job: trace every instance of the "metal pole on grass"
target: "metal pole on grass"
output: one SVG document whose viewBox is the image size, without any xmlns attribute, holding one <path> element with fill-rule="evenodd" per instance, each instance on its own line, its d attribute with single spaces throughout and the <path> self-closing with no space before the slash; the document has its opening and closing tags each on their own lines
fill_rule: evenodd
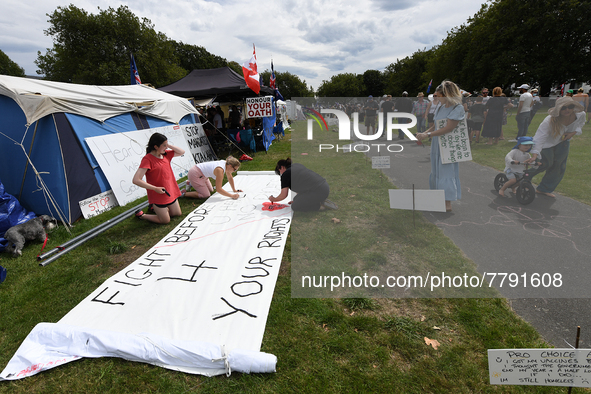
<svg viewBox="0 0 591 394">
<path fill-rule="evenodd" d="M 413 218 L 413 228 L 416 228 L 415 221 L 415 188 L 413 183 L 412 188 L 412 196 L 413 208 L 412 212 Z"/>
<path fill-rule="evenodd" d="M 75 248 L 85 242 L 95 237 L 101 233 L 131 216 L 136 211 L 146 204 L 146 202 L 144 202 L 103 223 L 51 250 L 41 255 L 36 258 L 40 261 L 57 252 L 61 252 L 58 254 L 39 264 L 41 266 L 46 266 L 58 258 L 63 254 Z"/>
</svg>

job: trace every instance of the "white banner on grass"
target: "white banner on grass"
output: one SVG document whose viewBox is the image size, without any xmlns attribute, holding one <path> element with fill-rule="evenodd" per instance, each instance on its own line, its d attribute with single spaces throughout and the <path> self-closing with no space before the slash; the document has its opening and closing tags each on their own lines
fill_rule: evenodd
<svg viewBox="0 0 591 394">
<path fill-rule="evenodd" d="M 82 357 L 120 357 L 128 360 L 144 362 L 175 370 L 212 376 L 233 371 L 250 372 L 274 372 L 276 356 L 260 352 L 261 345 L 269 309 L 292 216 L 291 208 L 269 209 L 263 205 L 268 196 L 280 191 L 280 178 L 276 175 L 249 174 L 235 176 L 236 187 L 245 190 L 237 201 L 215 194 L 191 213 L 171 232 L 136 261 L 106 281 L 57 323 L 43 323 L 36 326 L 26 339 L 0 375 L 0 379 L 19 379 Z"/>
<path fill-rule="evenodd" d="M 170 144 L 180 147 L 186 152 L 183 156 L 174 158 L 171 163 L 172 168 L 177 180 L 187 175 L 188 171 L 195 163 L 185 136 L 187 127 L 192 127 L 196 125 L 180 126 L 171 126 L 120 133 L 87 138 L 85 140 L 110 184 L 119 205 L 124 205 L 137 199 L 146 196 L 146 190 L 133 184 L 132 179 L 139 167 L 141 160 L 146 154 L 146 149 L 150 136 L 156 132 L 166 135 Z"/>
</svg>

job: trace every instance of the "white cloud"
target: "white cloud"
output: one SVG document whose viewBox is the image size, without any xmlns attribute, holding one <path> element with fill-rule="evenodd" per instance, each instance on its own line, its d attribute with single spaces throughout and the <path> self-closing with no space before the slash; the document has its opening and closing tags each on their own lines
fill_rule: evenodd
<svg viewBox="0 0 591 394">
<path fill-rule="evenodd" d="M 98 9 L 116 8 L 125 4 L 136 16 L 149 19 L 157 30 L 174 40 L 204 47 L 213 54 L 242 63 L 251 56 L 253 42 L 256 46 L 259 70 L 269 69 L 272 57 L 276 71 L 288 71 L 299 76 L 315 88 L 335 74 L 343 72 L 362 73 L 369 69 L 383 70 L 386 66 L 417 51 L 440 43 L 451 29 L 464 23 L 479 10 L 484 0 L 354 0 L 329 1 L 325 0 L 288 0 L 284 1 L 262 0 L 257 1 L 191 0 L 77 0 L 75 6 L 95 14 Z M 3 0 L 3 11 L 0 17 L 0 48 L 14 61 L 24 68 L 28 75 L 35 75 L 37 51 L 44 53 L 52 44 L 52 40 L 43 33 L 49 26 L 47 15 L 66 3 L 56 0 Z"/>
</svg>

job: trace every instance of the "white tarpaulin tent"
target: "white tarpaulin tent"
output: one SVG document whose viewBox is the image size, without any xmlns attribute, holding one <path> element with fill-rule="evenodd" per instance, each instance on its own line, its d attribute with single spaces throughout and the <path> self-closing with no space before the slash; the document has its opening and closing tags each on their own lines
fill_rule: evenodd
<svg viewBox="0 0 591 394">
<path fill-rule="evenodd" d="M 235 177 L 236 187 L 245 191 L 239 199 L 235 200 L 215 194 L 187 216 L 175 229 L 137 260 L 105 282 L 58 322 L 38 324 L 21 345 L 0 376 L 0 380 L 20 379 L 83 357 L 116 357 L 153 364 L 174 370 L 211 376 L 235 371 L 246 372 L 275 372 L 276 356 L 259 352 L 292 215 L 291 207 L 270 210 L 263 205 L 269 195 L 280 190 L 280 178 L 273 173 L 243 173 Z"/>
<path fill-rule="evenodd" d="M 74 84 L 23 78 L 0 75 L 0 94 L 12 98 L 24 112 L 29 125 L 49 114 L 63 112 L 87 117 L 101 122 L 112 117 L 123 113 L 134 112 L 162 119 L 171 123 L 178 123 L 186 114 L 198 113 L 188 100 L 179 99 L 171 95 L 144 85 L 99 86 Z"/>
</svg>

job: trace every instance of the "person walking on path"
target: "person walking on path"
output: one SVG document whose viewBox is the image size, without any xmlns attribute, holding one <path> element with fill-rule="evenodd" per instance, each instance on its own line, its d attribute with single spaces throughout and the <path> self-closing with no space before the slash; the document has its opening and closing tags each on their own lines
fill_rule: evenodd
<svg viewBox="0 0 591 394">
<path fill-rule="evenodd" d="M 442 105 L 437 110 L 434 115 L 435 124 L 425 132 L 417 134 L 417 138 L 421 141 L 425 139 L 432 138 L 431 151 L 431 173 L 429 177 L 430 189 L 443 189 L 445 193 L 446 212 L 452 211 L 451 202 L 461 198 L 461 190 L 459 174 L 459 163 L 442 164 L 440 154 L 438 137 L 454 130 L 458 123 L 465 118 L 465 112 L 462 102 L 462 98 L 460 90 L 456 84 L 450 81 L 445 81 L 436 88 L 435 93 Z M 446 120 L 445 126 L 438 128 L 437 126 L 438 120 Z"/>
<path fill-rule="evenodd" d="M 493 90 L 493 97 L 489 99 L 485 106 L 486 110 L 482 133 L 482 137 L 488 138 L 487 145 L 497 144 L 502 133 L 503 113 L 509 104 L 508 99 L 502 97 L 502 89 L 496 86 Z"/>
<path fill-rule="evenodd" d="M 586 112 L 587 111 L 588 113 L 589 103 L 589 95 L 585 93 L 584 92 L 583 88 L 579 88 L 577 94 L 575 94 L 572 98 L 582 104 Z M 588 116 L 586 122 L 588 122 Z"/>
<path fill-rule="evenodd" d="M 531 109 L 533 105 L 533 96 L 528 92 L 530 88 L 528 84 L 523 84 L 518 87 L 520 94 L 519 103 L 517 111 L 516 120 L 518 128 L 518 132 L 517 137 L 526 136 L 527 134 L 528 128 L 530 121 L 530 117 Z M 517 138 L 513 140 L 510 140 L 510 142 L 517 142 Z"/>
<path fill-rule="evenodd" d="M 367 134 L 371 135 L 375 134 L 376 120 L 376 115 L 379 107 L 378 103 L 374 100 L 372 95 L 370 95 L 366 103 L 364 108 L 365 114 L 365 123 Z"/>
<path fill-rule="evenodd" d="M 483 96 L 476 97 L 476 102 L 468 109 L 469 117 L 470 143 L 474 142 L 479 143 L 480 136 L 482 125 L 484 121 L 484 113 L 486 108 L 483 104 Z"/>
<path fill-rule="evenodd" d="M 585 113 L 583 105 L 568 95 L 557 99 L 554 107 L 549 110 L 549 114 L 539 126 L 533 138 L 532 157 L 528 162 L 541 161 L 542 165 L 535 171 L 533 175 L 546 171 L 535 192 L 551 197 L 555 197 L 553 192 L 561 181 L 565 173 L 570 144 L 570 140 L 573 136 L 582 134 L 582 129 L 585 123 Z"/>
<path fill-rule="evenodd" d="M 413 109 L 413 104 L 412 100 L 408 96 L 408 92 L 404 91 L 402 94 L 402 97 L 398 98 L 395 103 L 395 111 L 402 113 L 411 113 Z M 407 118 L 399 118 L 398 121 L 399 124 L 404 124 L 412 122 Z M 405 135 L 401 128 L 398 132 L 399 134 L 399 140 L 403 140 Z"/>
<path fill-rule="evenodd" d="M 424 99 L 424 92 L 419 92 L 417 96 L 418 100 L 413 103 L 412 115 L 413 114 L 417 117 L 417 134 L 422 132 L 427 128 L 425 127 L 426 121 L 427 107 L 430 103 Z"/>
</svg>

